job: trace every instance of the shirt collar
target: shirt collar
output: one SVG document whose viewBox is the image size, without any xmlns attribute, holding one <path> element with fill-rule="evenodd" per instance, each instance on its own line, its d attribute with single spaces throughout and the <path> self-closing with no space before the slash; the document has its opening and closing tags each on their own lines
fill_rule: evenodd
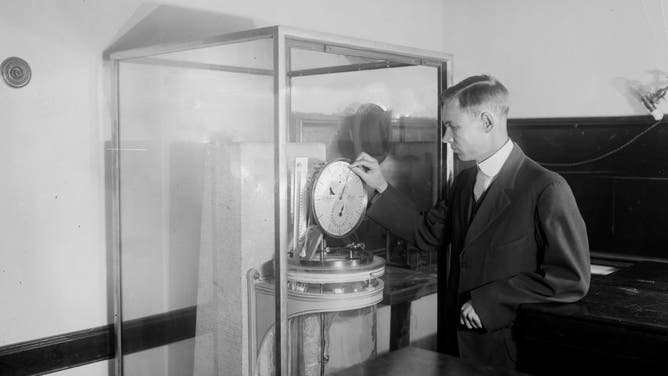
<svg viewBox="0 0 668 376">
<path fill-rule="evenodd" d="M 492 155 L 483 161 L 478 164 L 478 167 L 482 173 L 491 178 L 495 177 L 499 172 L 505 162 L 508 158 L 513 148 L 513 142 L 509 138 L 505 144 L 498 150 Z"/>
</svg>

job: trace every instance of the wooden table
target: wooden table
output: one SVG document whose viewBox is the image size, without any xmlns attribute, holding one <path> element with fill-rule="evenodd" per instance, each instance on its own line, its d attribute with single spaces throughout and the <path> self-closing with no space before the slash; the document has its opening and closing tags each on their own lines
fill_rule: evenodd
<svg viewBox="0 0 668 376">
<path fill-rule="evenodd" d="M 570 373 L 579 374 L 668 374 L 668 264 L 652 262 L 641 262 L 605 276 L 593 276 L 589 292 L 580 302 L 572 304 L 528 304 L 520 306 L 515 328 L 518 339 L 518 362 L 522 371 L 540 374 L 555 375 Z"/>
<path fill-rule="evenodd" d="M 437 292 L 437 274 L 395 267 L 391 266 L 387 266 L 383 277 L 384 283 L 383 299 L 382 304 L 391 305 L 390 330 L 390 351 L 397 350 L 410 344 L 410 324 L 411 302 L 427 295 L 432 294 Z"/>
<path fill-rule="evenodd" d="M 516 372 L 478 365 L 444 354 L 409 346 L 396 351 L 390 352 L 352 367 L 334 373 L 335 376 L 371 376 L 375 375 L 392 376 L 425 376 L 446 375 L 450 376 L 523 375 Z"/>
</svg>

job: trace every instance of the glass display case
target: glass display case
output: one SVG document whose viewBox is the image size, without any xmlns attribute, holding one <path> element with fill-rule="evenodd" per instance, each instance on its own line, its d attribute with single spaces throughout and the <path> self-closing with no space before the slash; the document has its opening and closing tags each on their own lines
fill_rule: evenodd
<svg viewBox="0 0 668 376">
<path fill-rule="evenodd" d="M 356 176 L 327 180 L 322 189 L 324 200 L 332 198 L 331 219 L 314 218 L 315 181 L 325 181 L 325 173 L 336 160 L 345 165 L 363 151 L 377 158 L 389 181 L 414 199 L 420 209 L 427 209 L 442 195 L 451 161 L 441 139 L 438 93 L 450 82 L 451 57 L 447 54 L 277 26 L 222 35 L 191 43 L 150 47 L 109 53 L 114 73 L 115 120 L 109 158 L 114 270 L 117 374 L 132 375 L 158 374 L 169 375 L 268 374 L 323 375 L 376 355 L 376 303 L 382 300 L 384 265 L 391 264 L 413 267 L 437 265 L 433 255 L 411 256 L 410 247 L 364 217 L 366 194 L 353 195 Z M 360 209 L 350 215 L 356 222 L 339 234 L 326 225 L 343 226 L 343 214 L 356 201 Z"/>
</svg>

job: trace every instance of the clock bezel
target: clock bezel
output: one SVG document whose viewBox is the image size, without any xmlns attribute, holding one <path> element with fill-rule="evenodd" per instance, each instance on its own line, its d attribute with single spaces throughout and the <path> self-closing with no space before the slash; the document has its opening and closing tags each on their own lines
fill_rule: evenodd
<svg viewBox="0 0 668 376">
<path fill-rule="evenodd" d="M 330 237 L 340 239 L 349 237 L 349 235 L 356 231 L 366 216 L 366 211 L 368 203 L 368 198 L 366 192 L 365 193 L 362 200 L 362 206 L 363 208 L 354 226 L 347 232 L 341 235 L 333 234 L 325 228 L 320 222 L 317 215 L 315 205 L 315 189 L 324 171 L 328 168 L 336 163 L 343 162 L 350 164 L 351 160 L 347 158 L 337 158 L 328 162 L 318 170 L 314 177 L 313 181 L 310 188 L 310 194 L 311 212 L 316 223 L 323 232 L 325 234 Z M 354 178 L 359 179 L 364 189 L 365 183 L 358 175 L 353 172 Z"/>
</svg>

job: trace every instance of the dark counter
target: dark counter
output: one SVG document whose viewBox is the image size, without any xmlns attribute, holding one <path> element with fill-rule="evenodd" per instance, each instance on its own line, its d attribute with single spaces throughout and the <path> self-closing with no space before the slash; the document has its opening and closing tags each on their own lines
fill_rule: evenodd
<svg viewBox="0 0 668 376">
<path fill-rule="evenodd" d="M 649 262 L 640 262 L 605 276 L 593 276 L 589 292 L 580 302 L 572 304 L 524 304 L 519 309 L 515 330 L 518 341 L 518 359 L 521 371 L 539 374 L 589 373 L 598 374 L 605 372 L 615 374 L 643 374 L 660 372 L 668 375 L 668 264 Z"/>
<path fill-rule="evenodd" d="M 392 305 L 416 300 L 424 296 L 437 292 L 437 277 L 436 270 L 431 271 L 413 270 L 391 266 L 387 266 L 383 278 L 384 284 L 383 299 L 382 303 L 388 305 Z"/>
</svg>

